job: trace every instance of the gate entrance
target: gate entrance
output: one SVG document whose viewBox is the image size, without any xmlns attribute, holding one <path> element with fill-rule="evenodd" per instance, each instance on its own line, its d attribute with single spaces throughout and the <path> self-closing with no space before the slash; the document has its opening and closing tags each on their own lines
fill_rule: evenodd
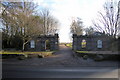
<svg viewBox="0 0 120 80">
<path fill-rule="evenodd" d="M 45 50 L 50 50 L 50 40 L 46 40 L 45 43 Z"/>
</svg>

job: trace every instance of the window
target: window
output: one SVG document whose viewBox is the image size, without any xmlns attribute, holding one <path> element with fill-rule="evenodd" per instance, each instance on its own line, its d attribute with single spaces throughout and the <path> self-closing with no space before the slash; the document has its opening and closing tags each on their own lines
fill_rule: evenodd
<svg viewBox="0 0 120 80">
<path fill-rule="evenodd" d="M 82 48 L 84 48 L 86 47 L 86 40 L 82 40 L 82 44 L 81 42 Z"/>
<path fill-rule="evenodd" d="M 56 44 L 58 44 L 57 40 L 55 43 Z"/>
<path fill-rule="evenodd" d="M 33 40 L 31 40 L 30 45 L 31 48 L 35 48 L 35 41 Z"/>
<path fill-rule="evenodd" d="M 97 48 L 102 48 L 102 40 L 98 40 L 97 43 Z"/>
</svg>

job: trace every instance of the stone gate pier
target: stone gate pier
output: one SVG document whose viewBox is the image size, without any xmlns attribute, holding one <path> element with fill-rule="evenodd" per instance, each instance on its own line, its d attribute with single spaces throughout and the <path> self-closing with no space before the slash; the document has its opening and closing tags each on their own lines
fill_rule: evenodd
<svg viewBox="0 0 120 80">
<path fill-rule="evenodd" d="M 118 50 L 118 40 L 113 38 L 112 36 L 107 35 L 104 33 L 98 32 L 93 33 L 95 34 L 89 35 L 81 35 L 73 34 L 73 46 L 72 44 L 73 50 L 88 51 L 113 51 L 111 50 L 115 51 L 113 50 Z"/>
<path fill-rule="evenodd" d="M 35 37 L 32 38 L 26 46 L 25 49 L 27 51 L 43 51 L 50 50 L 51 51 L 60 49 L 59 48 L 59 38 L 58 34 L 54 34 L 56 35 L 43 35 Z"/>
</svg>

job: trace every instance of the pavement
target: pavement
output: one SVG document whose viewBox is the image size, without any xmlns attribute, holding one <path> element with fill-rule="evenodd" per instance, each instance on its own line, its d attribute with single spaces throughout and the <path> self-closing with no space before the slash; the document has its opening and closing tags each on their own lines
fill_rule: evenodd
<svg viewBox="0 0 120 80">
<path fill-rule="evenodd" d="M 60 45 L 60 50 L 55 53 L 52 56 L 43 58 L 38 58 L 36 57 L 28 59 L 23 60 L 19 60 L 15 58 L 13 59 L 3 59 L 2 62 L 2 77 L 5 78 L 118 78 L 119 76 L 118 72 L 119 74 L 118 62 L 116 61 L 103 61 L 97 62 L 93 60 L 88 58 L 89 59 L 85 60 L 81 58 L 76 56 L 74 52 L 73 52 L 71 48 L 67 47 L 64 45 Z"/>
</svg>

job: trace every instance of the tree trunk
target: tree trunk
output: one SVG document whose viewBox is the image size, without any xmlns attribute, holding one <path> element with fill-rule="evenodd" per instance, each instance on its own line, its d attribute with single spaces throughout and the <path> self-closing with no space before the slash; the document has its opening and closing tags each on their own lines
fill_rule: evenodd
<svg viewBox="0 0 120 80">
<path fill-rule="evenodd" d="M 22 51 L 26 50 L 25 49 L 25 39 L 23 39 Z"/>
<path fill-rule="evenodd" d="M 32 39 L 30 39 L 26 41 L 23 39 L 22 51 L 26 50 L 25 49 L 25 45 Z"/>
<path fill-rule="evenodd" d="M 23 52 L 25 49 L 25 43 L 23 43 L 22 50 Z"/>
</svg>

